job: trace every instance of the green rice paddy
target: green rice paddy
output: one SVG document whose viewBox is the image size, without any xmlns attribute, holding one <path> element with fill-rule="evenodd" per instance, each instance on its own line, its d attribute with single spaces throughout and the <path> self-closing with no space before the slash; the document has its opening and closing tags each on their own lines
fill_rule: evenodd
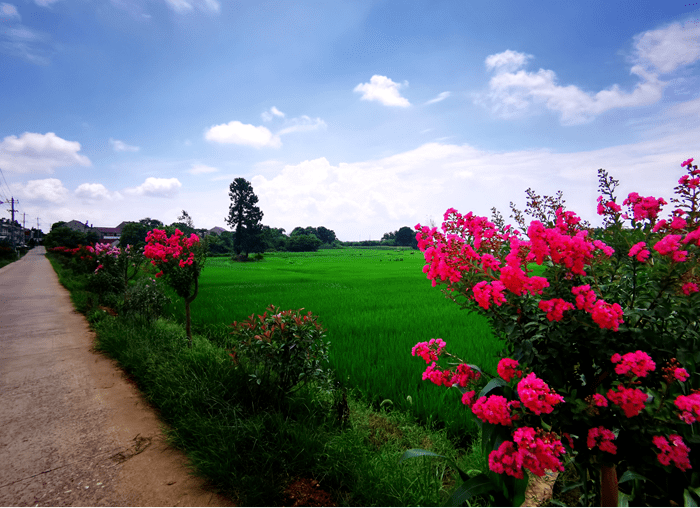
<svg viewBox="0 0 700 508">
<path fill-rule="evenodd" d="M 412 412 L 426 423 L 444 425 L 451 434 L 474 428 L 470 411 L 459 402 L 459 392 L 422 381 L 421 375 L 426 366 L 422 359 L 411 356 L 411 348 L 418 342 L 438 337 L 446 341 L 450 352 L 495 374 L 496 354 L 503 346 L 493 336 L 485 318 L 465 311 L 444 296 L 438 287 L 433 288 L 422 271 L 424 260 L 420 251 L 402 250 L 337 249 L 308 253 L 267 253 L 263 262 L 237 263 L 224 258 L 209 258 L 200 278 L 200 293 L 192 305 L 193 332 L 205 335 L 222 346 L 233 346 L 229 324 L 244 319 L 254 313 L 261 314 L 271 303 L 283 310 L 303 308 L 314 313 L 326 329 L 331 345 L 331 361 L 340 382 L 378 404 Z M 178 300 L 172 310 L 177 317 L 185 316 Z"/>
</svg>

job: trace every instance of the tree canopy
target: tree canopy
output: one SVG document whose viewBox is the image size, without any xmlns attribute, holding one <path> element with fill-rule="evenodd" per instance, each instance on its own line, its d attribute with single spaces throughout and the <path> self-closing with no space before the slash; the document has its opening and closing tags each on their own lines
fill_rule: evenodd
<svg viewBox="0 0 700 508">
<path fill-rule="evenodd" d="M 137 222 L 130 222 L 124 225 L 121 232 L 119 242 L 120 247 L 126 247 L 127 245 L 131 245 L 135 248 L 141 248 L 145 246 L 146 242 L 145 238 L 148 232 L 154 229 L 163 229 L 164 227 L 163 223 L 157 219 L 145 218 Z"/>
<path fill-rule="evenodd" d="M 290 236 L 303 235 L 312 235 L 319 239 L 323 243 L 331 244 L 337 239 L 334 231 L 327 228 L 323 226 L 315 227 L 308 226 L 307 228 L 297 227 L 291 232 Z"/>
<path fill-rule="evenodd" d="M 400 246 L 410 246 L 414 248 L 417 248 L 416 234 L 414 230 L 407 226 L 405 226 L 393 232 L 389 232 L 385 233 L 382 237 L 382 241 L 393 241 L 395 245 Z"/>
</svg>

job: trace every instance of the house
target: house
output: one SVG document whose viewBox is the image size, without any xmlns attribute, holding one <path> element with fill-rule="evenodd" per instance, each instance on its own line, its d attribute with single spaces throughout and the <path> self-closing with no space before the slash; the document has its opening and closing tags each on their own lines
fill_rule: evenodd
<svg viewBox="0 0 700 508">
<path fill-rule="evenodd" d="M 115 227 L 95 227 L 87 222 L 83 223 L 76 220 L 72 220 L 65 223 L 62 226 L 73 230 L 85 233 L 92 232 L 98 233 L 101 241 L 113 244 L 116 244 L 119 240 L 123 228 L 129 221 L 124 221 Z"/>
<path fill-rule="evenodd" d="M 116 244 L 119 240 L 122 230 L 125 225 L 129 223 L 128 221 L 122 221 L 118 226 L 114 227 L 99 227 L 93 228 L 99 232 L 103 241 L 113 244 Z"/>
<path fill-rule="evenodd" d="M 215 227 L 208 230 L 207 234 L 212 234 L 221 235 L 221 233 L 226 231 L 227 230 L 221 227 Z"/>
</svg>

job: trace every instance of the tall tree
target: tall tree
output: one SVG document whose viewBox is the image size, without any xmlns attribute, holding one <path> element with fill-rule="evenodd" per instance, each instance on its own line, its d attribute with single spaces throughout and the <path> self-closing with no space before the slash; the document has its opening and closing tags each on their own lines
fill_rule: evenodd
<svg viewBox="0 0 700 508">
<path fill-rule="evenodd" d="M 229 193 L 231 201 L 229 215 L 225 220 L 234 230 L 234 250 L 236 254 L 245 253 L 246 258 L 250 252 L 258 252 L 262 250 L 262 243 L 260 239 L 262 231 L 261 221 L 264 213 L 256 206 L 258 200 L 249 181 L 242 178 L 237 178 L 230 184 Z"/>
</svg>

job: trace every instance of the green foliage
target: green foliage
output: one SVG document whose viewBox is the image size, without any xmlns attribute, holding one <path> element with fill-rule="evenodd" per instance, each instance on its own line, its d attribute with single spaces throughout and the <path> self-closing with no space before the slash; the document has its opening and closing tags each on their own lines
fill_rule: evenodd
<svg viewBox="0 0 700 508">
<path fill-rule="evenodd" d="M 285 234 L 285 230 L 282 228 L 272 228 L 266 225 L 262 227 L 262 241 L 265 250 L 286 250 L 286 246 L 288 238 Z"/>
<path fill-rule="evenodd" d="M 129 245 L 136 249 L 142 249 L 145 245 L 146 241 L 145 239 L 148 232 L 154 229 L 161 229 L 164 227 L 162 222 L 155 219 L 145 218 L 137 222 L 130 222 L 124 225 L 120 234 L 119 245 L 122 247 Z"/>
<path fill-rule="evenodd" d="M 146 319 L 151 321 L 163 316 L 164 308 L 172 301 L 164 292 L 157 280 L 149 277 L 137 281 L 135 285 L 129 287 L 126 292 L 122 310 L 127 315 L 139 315 Z"/>
<path fill-rule="evenodd" d="M 214 234 L 207 236 L 207 244 L 210 255 L 229 255 L 233 250 L 233 243 L 234 236 L 232 232 L 226 231 L 222 231 L 220 235 Z"/>
<path fill-rule="evenodd" d="M 292 234 L 286 242 L 286 249 L 291 252 L 316 252 L 323 242 L 314 235 L 307 234 Z"/>
<path fill-rule="evenodd" d="M 246 373 L 258 400 L 274 401 L 278 403 L 307 384 L 312 383 L 320 390 L 329 388 L 333 372 L 328 367 L 328 358 L 329 344 L 325 339 L 324 330 L 311 312 L 303 314 L 301 309 L 297 311 L 282 311 L 270 305 L 263 315 L 252 315 L 245 321 L 233 324 L 236 343 L 231 356 L 236 366 Z"/>
<path fill-rule="evenodd" d="M 85 245 L 89 244 L 87 234 L 64 227 L 59 226 L 57 227 L 52 227 L 51 231 L 45 235 L 44 242 L 46 249 L 49 249 L 61 246 L 69 248 L 76 248 L 80 245 Z"/>
<path fill-rule="evenodd" d="M 12 244 L 9 240 L 3 239 L 5 240 L 0 240 L 0 260 L 10 260 L 14 261 L 17 257 L 17 254 L 13 248 Z"/>
<path fill-rule="evenodd" d="M 246 256 L 251 252 L 261 252 L 264 248 L 261 238 L 263 213 L 256 204 L 258 200 L 249 181 L 242 178 L 236 178 L 229 186 L 229 196 L 231 200 L 229 215 L 226 221 L 235 231 L 233 250 L 237 255 L 244 252 Z"/>
</svg>

